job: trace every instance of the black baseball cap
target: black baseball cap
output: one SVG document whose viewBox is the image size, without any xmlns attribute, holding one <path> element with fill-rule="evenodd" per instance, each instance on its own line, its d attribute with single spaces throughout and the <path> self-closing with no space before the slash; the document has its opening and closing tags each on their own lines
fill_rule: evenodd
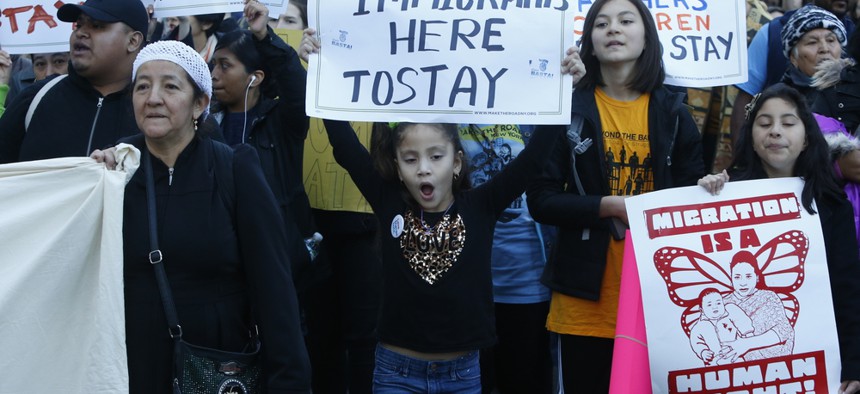
<svg viewBox="0 0 860 394">
<path fill-rule="evenodd" d="M 140 0 L 88 0 L 82 5 L 70 3 L 65 4 L 59 8 L 57 15 L 60 20 L 66 22 L 76 22 L 81 13 L 85 14 L 95 20 L 108 23 L 122 22 L 129 26 L 134 30 L 140 32 L 145 35 L 148 29 L 149 16 L 147 10 Z"/>
</svg>

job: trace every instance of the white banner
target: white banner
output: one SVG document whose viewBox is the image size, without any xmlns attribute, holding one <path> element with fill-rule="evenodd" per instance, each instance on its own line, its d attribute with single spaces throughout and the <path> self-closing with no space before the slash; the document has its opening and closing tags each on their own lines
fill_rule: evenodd
<svg viewBox="0 0 860 394">
<path fill-rule="evenodd" d="M 841 367 L 825 251 L 819 218 L 803 209 L 800 197 L 803 184 L 799 177 L 728 183 L 719 196 L 712 196 L 699 186 L 659 191 L 627 199 L 626 203 L 641 283 L 653 393 L 774 393 L 837 392 Z"/>
<path fill-rule="evenodd" d="M 650 10 L 656 24 L 663 49 L 663 59 L 666 70 L 666 84 L 688 87 L 705 87 L 727 85 L 742 83 L 747 81 L 746 14 L 746 0 L 641 0 Z M 581 38 L 585 17 L 592 4 L 592 0 L 579 0 L 571 3 L 575 16 L 574 30 L 577 44 Z"/>
<path fill-rule="evenodd" d="M 3 0 L 0 4 L 0 48 L 11 54 L 69 52 L 69 40 L 73 24 L 60 21 L 57 17 L 57 10 L 65 3 L 55 0 Z"/>
<path fill-rule="evenodd" d="M 345 120 L 528 124 L 569 124 L 572 77 L 561 75 L 560 68 L 566 49 L 573 45 L 573 20 L 568 0 L 551 0 L 540 2 L 426 1 L 346 1 L 318 0 L 309 4 L 310 25 L 317 30 L 322 47 L 319 56 L 311 56 L 308 72 L 307 108 L 310 116 Z"/>
<path fill-rule="evenodd" d="M 154 9 L 153 18 L 159 18 L 177 16 L 185 16 L 218 13 L 242 12 L 244 8 L 244 0 L 154 0 Z M 281 14 L 285 12 L 289 2 L 288 0 L 261 0 L 260 3 L 266 5 L 269 10 L 269 17 L 276 18 Z"/>
<path fill-rule="evenodd" d="M 1 394 L 38 393 L 50 394 L 83 393 L 111 394 L 128 392 L 123 280 L 123 205 L 125 185 L 139 165 L 139 151 L 129 145 L 120 144 L 117 152 L 118 170 L 107 170 L 104 165 L 85 157 L 62 158 L 0 165 L 0 206 L 4 207 L 0 220 L 0 337 L 2 383 L 0 389 Z"/>
</svg>

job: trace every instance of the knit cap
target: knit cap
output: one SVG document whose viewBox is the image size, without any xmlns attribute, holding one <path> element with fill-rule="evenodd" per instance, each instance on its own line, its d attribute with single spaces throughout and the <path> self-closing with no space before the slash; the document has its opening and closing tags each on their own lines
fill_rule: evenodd
<svg viewBox="0 0 860 394">
<path fill-rule="evenodd" d="M 144 47 L 138 54 L 133 64 L 133 71 L 132 80 L 136 79 L 137 70 L 146 62 L 159 60 L 168 61 L 176 64 L 183 68 L 190 77 L 211 101 L 212 91 L 212 80 L 210 71 L 208 66 L 198 52 L 181 41 L 171 40 L 164 40 L 152 43 Z M 201 116 L 204 120 L 210 111 L 207 107 Z"/>
<path fill-rule="evenodd" d="M 832 13 L 822 8 L 810 4 L 799 9 L 791 16 L 782 29 L 781 36 L 783 47 L 783 52 L 787 59 L 791 50 L 797 43 L 801 39 L 803 35 L 812 30 L 820 28 L 831 30 L 836 36 L 843 48 L 847 43 L 847 34 L 843 23 Z"/>
</svg>

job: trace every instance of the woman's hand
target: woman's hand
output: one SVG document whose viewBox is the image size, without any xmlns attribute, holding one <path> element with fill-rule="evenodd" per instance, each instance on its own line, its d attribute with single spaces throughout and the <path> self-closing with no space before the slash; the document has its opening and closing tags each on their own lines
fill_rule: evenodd
<svg viewBox="0 0 860 394">
<path fill-rule="evenodd" d="M 267 35 L 268 10 L 265 5 L 256 0 L 245 0 L 245 6 L 243 11 L 244 16 L 248 23 L 249 29 L 257 40 L 263 40 Z"/>
<path fill-rule="evenodd" d="M 848 381 L 843 381 L 841 385 L 840 384 L 839 394 L 847 394 L 860 393 L 860 381 L 854 380 Z"/>
<path fill-rule="evenodd" d="M 575 46 L 568 48 L 566 56 L 563 60 L 561 66 L 561 70 L 562 74 L 571 74 L 573 77 L 573 85 L 577 84 L 586 73 L 585 67 L 579 55 L 579 48 Z"/>
<path fill-rule="evenodd" d="M 723 170 L 721 173 L 708 175 L 700 179 L 697 183 L 708 191 L 712 195 L 718 195 L 723 188 L 725 184 L 729 181 L 729 176 L 726 170 Z"/>
<path fill-rule="evenodd" d="M 315 37 L 316 33 L 315 29 L 311 28 L 304 29 L 302 40 L 299 49 L 299 54 L 300 58 L 306 62 L 308 62 L 309 55 L 312 53 L 319 53 L 320 45 L 320 41 Z"/>
<path fill-rule="evenodd" d="M 106 167 L 111 170 L 115 170 L 117 165 L 115 153 L 116 153 L 116 147 L 112 147 L 104 150 L 95 150 L 89 157 L 93 159 L 100 163 L 104 163 Z"/>
</svg>

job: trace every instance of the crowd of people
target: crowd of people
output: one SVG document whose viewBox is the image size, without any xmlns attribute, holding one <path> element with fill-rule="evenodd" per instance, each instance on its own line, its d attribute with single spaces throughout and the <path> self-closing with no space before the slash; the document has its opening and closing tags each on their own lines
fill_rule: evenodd
<svg viewBox="0 0 860 394">
<path fill-rule="evenodd" d="M 123 228 L 126 339 L 130 393 L 171 391 L 173 343 L 150 259 L 148 192 L 153 192 L 161 250 L 172 259 L 166 267 L 185 339 L 202 346 L 240 352 L 256 330 L 262 344 L 264 384 L 268 392 L 360 393 L 445 392 L 472 393 L 609 392 L 627 217 L 624 198 L 657 190 L 697 184 L 716 195 L 728 181 L 786 177 L 803 178 L 802 206 L 821 220 L 842 360 L 842 393 L 860 393 L 860 289 L 852 283 L 860 277 L 860 141 L 860 29 L 855 29 L 860 7 L 857 0 L 747 0 L 748 10 L 766 10 L 765 21 L 749 42 L 749 81 L 740 84 L 731 111 L 732 161 L 724 168 L 716 165 L 700 127 L 687 108 L 683 89 L 666 85 L 658 29 L 645 3 L 637 0 L 595 0 L 584 19 L 581 48 L 568 48 L 560 68 L 575 80 L 570 124 L 541 126 L 500 124 L 375 123 L 369 143 L 360 140 L 350 122 L 323 120 L 333 154 L 371 209 L 316 207 L 304 190 L 303 158 L 321 153 L 304 147 L 311 121 L 305 107 L 307 73 L 302 64 L 321 49 L 315 30 L 308 28 L 306 1 L 292 0 L 282 16 L 272 20 L 264 3 L 246 0 L 243 12 L 155 19 L 139 0 L 88 1 L 59 7 L 58 19 L 74 24 L 67 52 L 11 56 L 0 49 L 0 164 L 72 156 L 88 156 L 115 168 L 115 145 L 126 142 L 142 151 L 144 164 L 125 187 Z M 738 286 L 732 293 L 700 296 L 726 309 L 702 319 L 717 321 L 728 311 L 746 317 L 742 337 L 734 337 L 729 350 L 716 354 L 722 338 L 691 346 L 702 361 L 755 359 L 794 343 L 793 332 L 759 324 L 752 310 L 772 299 L 770 290 Z M 729 270 L 762 277 L 753 259 L 739 253 Z M 294 49 L 275 34 L 275 27 L 303 31 L 301 43 Z"/>
</svg>

